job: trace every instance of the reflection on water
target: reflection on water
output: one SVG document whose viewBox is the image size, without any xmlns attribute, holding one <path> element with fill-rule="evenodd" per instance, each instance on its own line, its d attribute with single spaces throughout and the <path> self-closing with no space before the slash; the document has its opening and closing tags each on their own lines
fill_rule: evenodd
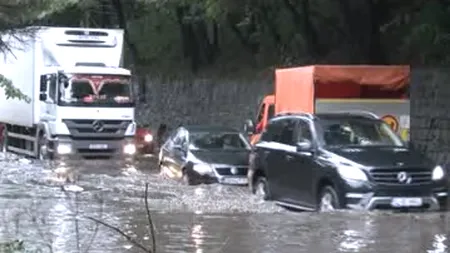
<svg viewBox="0 0 450 253">
<path fill-rule="evenodd" d="M 346 226 L 347 228 L 342 231 L 342 238 L 340 243 L 338 249 L 343 252 L 361 252 L 365 247 L 374 242 L 372 238 L 375 228 L 373 225 L 373 217 L 369 215 L 369 216 L 365 215 L 361 215 L 361 220 L 351 220 L 346 222 Z"/>
<path fill-rule="evenodd" d="M 203 240 L 204 235 L 204 231 L 202 229 L 202 225 L 198 224 L 196 226 L 195 224 L 192 228 L 191 236 L 194 243 L 195 251 L 197 253 L 203 253 L 203 251 L 202 247 L 204 243 L 204 238 Z"/>
<path fill-rule="evenodd" d="M 447 251 L 447 246 L 445 242 L 447 240 L 446 235 L 442 234 L 436 234 L 435 236 L 434 234 L 434 239 L 432 244 L 432 248 L 434 249 L 428 250 L 426 251 L 429 253 L 446 253 Z"/>
<path fill-rule="evenodd" d="M 71 227 L 74 220 L 68 218 L 71 216 L 71 212 L 65 205 L 61 203 L 57 203 L 51 208 L 50 208 L 48 216 L 53 218 L 53 222 L 52 220 L 52 225 L 49 229 L 51 234 L 53 238 L 43 238 L 43 240 L 46 240 L 52 243 L 52 245 L 56 252 L 60 252 L 64 249 L 67 242 L 67 238 L 70 238 L 72 234 L 69 227 Z"/>
</svg>

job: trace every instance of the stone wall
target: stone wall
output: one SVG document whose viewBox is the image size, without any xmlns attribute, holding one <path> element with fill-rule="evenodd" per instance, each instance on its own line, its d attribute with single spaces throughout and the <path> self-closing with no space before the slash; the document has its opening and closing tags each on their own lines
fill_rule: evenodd
<svg viewBox="0 0 450 253">
<path fill-rule="evenodd" d="M 153 129 L 163 122 L 175 128 L 178 124 L 202 123 L 232 126 L 240 129 L 245 119 L 255 117 L 258 103 L 265 95 L 273 92 L 272 78 L 258 80 L 215 80 L 211 79 L 195 80 L 180 80 L 164 81 L 148 78 L 147 85 L 147 103 L 138 105 L 137 121 L 141 123 L 150 123 Z M 419 147 L 439 163 L 449 163 L 450 146 L 450 72 L 443 70 L 425 70 L 413 70 L 411 80 L 411 140 Z"/>
<path fill-rule="evenodd" d="M 241 129 L 245 119 L 254 118 L 255 116 L 258 104 L 265 95 L 273 92 L 273 84 L 271 78 L 256 80 L 216 80 L 212 79 L 194 80 L 166 80 L 164 81 L 147 78 L 147 91 L 145 104 L 138 104 L 137 108 L 137 122 L 150 124 L 153 128 L 157 128 L 159 124 L 164 122 L 170 126 L 175 127 L 181 123 L 186 124 L 210 124 L 231 126 Z"/>
<path fill-rule="evenodd" d="M 448 164 L 450 160 L 450 71 L 443 69 L 415 69 L 412 71 L 411 82 L 412 83 L 410 92 L 411 102 L 411 128 L 410 136 L 413 143 L 437 162 L 444 164 Z"/>
</svg>

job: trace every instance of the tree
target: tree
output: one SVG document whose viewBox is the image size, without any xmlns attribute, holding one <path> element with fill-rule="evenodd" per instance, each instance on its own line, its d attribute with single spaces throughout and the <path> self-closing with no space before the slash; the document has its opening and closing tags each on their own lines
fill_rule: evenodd
<svg viewBox="0 0 450 253">
<path fill-rule="evenodd" d="M 24 29 L 25 27 L 36 24 L 37 21 L 47 16 L 63 9 L 70 5 L 79 2 L 75 0 L 59 1 L 57 0 L 18 0 L 14 1 L 7 1 L 0 3 L 0 32 L 4 35 L 14 36 L 18 40 L 22 35 L 33 36 L 33 29 Z M 0 75 L 0 86 L 4 91 L 7 99 L 18 99 L 28 101 L 31 99 L 25 95 L 18 89 L 14 87 L 13 83 L 2 75 Z M 3 36 L 0 35 L 0 53 L 6 53 L 10 51 L 10 46 L 3 40 Z"/>
</svg>

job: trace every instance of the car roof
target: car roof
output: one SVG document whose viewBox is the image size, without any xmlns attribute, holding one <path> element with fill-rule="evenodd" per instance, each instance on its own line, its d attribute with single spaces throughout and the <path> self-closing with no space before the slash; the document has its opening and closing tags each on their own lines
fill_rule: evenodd
<svg viewBox="0 0 450 253">
<path fill-rule="evenodd" d="M 371 117 L 370 117 L 367 115 L 362 115 L 350 113 L 318 113 L 320 114 L 315 114 L 315 117 L 319 119 L 327 120 L 340 119 L 348 119 L 367 120 L 378 120 L 378 119 Z"/>
<path fill-rule="evenodd" d="M 378 118 L 375 118 L 371 115 L 375 115 L 367 112 L 333 112 L 329 113 L 319 113 L 315 114 L 303 113 L 292 113 L 275 116 L 273 119 L 276 120 L 286 118 L 290 118 L 305 117 L 305 116 L 311 119 L 322 119 L 326 120 L 341 119 L 349 119 L 370 120 L 378 120 Z"/>
<path fill-rule="evenodd" d="M 210 125 L 185 125 L 181 127 L 185 128 L 188 132 L 218 132 L 216 133 L 223 132 L 234 132 L 238 133 L 239 131 L 233 128 L 224 126 Z"/>
</svg>

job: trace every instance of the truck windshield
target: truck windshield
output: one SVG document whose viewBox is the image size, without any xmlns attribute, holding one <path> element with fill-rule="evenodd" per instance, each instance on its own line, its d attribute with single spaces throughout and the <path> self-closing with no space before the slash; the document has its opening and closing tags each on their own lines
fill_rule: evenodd
<svg viewBox="0 0 450 253">
<path fill-rule="evenodd" d="M 105 75 L 75 75 L 70 78 L 68 88 L 61 87 L 60 91 L 61 91 L 59 104 L 63 106 L 80 106 L 111 107 L 128 107 L 133 105 L 132 88 L 129 76 Z"/>
<path fill-rule="evenodd" d="M 356 118 L 347 118 L 322 119 L 319 120 L 320 130 L 318 131 L 319 135 L 319 139 L 323 141 L 326 146 L 404 146 L 404 144 L 401 140 L 387 124 L 380 120 L 376 120 Z"/>
</svg>

